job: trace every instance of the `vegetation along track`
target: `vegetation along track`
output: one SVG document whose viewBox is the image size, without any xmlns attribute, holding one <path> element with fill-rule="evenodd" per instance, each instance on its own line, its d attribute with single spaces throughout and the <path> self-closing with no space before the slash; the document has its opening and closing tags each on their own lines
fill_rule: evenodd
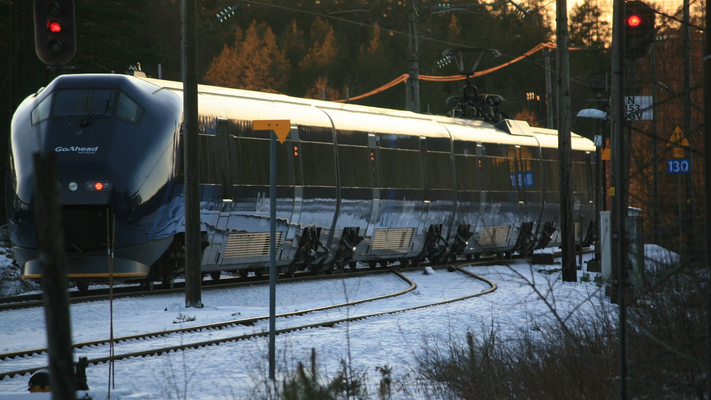
<svg viewBox="0 0 711 400">
<path fill-rule="evenodd" d="M 458 267 L 449 267 L 490 285 L 487 290 L 470 295 L 444 301 L 372 314 L 351 317 L 286 328 L 277 330 L 275 334 L 282 334 L 312 328 L 332 327 L 338 324 L 409 311 L 460 301 L 490 293 L 496 290 L 497 286 L 494 282 Z M 134 357 L 143 357 L 159 355 L 173 351 L 204 347 L 270 335 L 267 331 L 219 338 L 139 351 L 89 359 L 87 364 L 96 365 L 114 360 L 119 360 Z M 115 338 L 113 342 L 122 343 L 138 340 L 146 340 L 178 334 L 211 330 L 221 330 L 239 325 L 253 325 L 260 321 L 268 319 L 268 317 L 256 317 L 169 330 Z M 399 296 L 416 289 L 416 284 L 410 280 L 397 270 L 392 270 L 398 277 L 409 283 L 410 287 L 401 291 L 389 294 L 351 302 L 276 315 L 278 317 L 287 317 L 303 315 L 320 311 L 359 304 Z M 18 359 L 25 362 L 28 358 L 46 353 L 46 348 L 0 354 L 0 360 L 11 362 Z M 0 373 L 0 380 L 32 373 L 47 366 L 39 366 Z M 91 346 L 104 346 L 110 343 L 109 339 L 74 344 L 75 349 L 83 348 Z"/>
</svg>

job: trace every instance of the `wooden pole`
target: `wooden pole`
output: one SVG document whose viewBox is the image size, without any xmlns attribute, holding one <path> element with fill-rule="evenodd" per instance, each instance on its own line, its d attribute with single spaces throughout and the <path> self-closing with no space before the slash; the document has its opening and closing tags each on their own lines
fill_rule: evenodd
<svg viewBox="0 0 711 400">
<path fill-rule="evenodd" d="M 198 144 L 199 136 L 198 127 L 197 70 L 196 44 L 197 38 L 197 7 L 196 0 L 182 0 L 181 4 L 182 36 L 182 48 L 183 100 L 184 104 L 183 123 L 184 174 L 185 178 L 184 192 L 185 198 L 185 242 L 186 252 L 185 267 L 186 307 L 202 308 L 201 295 L 201 285 L 202 281 L 201 264 L 200 197 L 198 175 Z"/>
<path fill-rule="evenodd" d="M 564 282 L 577 282 L 577 270 L 575 260 L 575 238 L 573 214 L 572 169 L 570 83 L 570 71 L 568 45 L 567 8 L 567 0 L 557 0 L 556 8 L 557 19 L 557 55 L 556 59 L 558 74 L 558 143 L 559 159 L 561 231 L 562 269 L 562 276 Z"/>
<path fill-rule="evenodd" d="M 41 283 L 45 308 L 46 325 L 52 395 L 53 399 L 75 399 L 73 355 L 68 293 L 67 262 L 61 218 L 61 208 L 57 186 L 59 180 L 56 168 L 56 157 L 54 152 L 43 158 L 39 153 L 34 153 L 35 182 L 37 234 L 39 254 L 42 273 Z"/>
</svg>

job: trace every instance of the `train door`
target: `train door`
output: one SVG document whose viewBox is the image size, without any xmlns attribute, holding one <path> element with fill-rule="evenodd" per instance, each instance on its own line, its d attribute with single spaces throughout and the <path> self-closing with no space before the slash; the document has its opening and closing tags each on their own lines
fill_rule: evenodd
<svg viewBox="0 0 711 400">
<path fill-rule="evenodd" d="M 538 229 L 538 223 L 541 217 L 543 204 L 542 203 L 541 181 L 540 176 L 536 177 L 536 171 L 539 170 L 539 162 L 538 147 L 516 145 L 514 149 L 515 154 L 514 161 L 514 166 L 516 177 L 514 181 L 519 197 L 519 205 L 518 214 L 520 217 L 517 228 L 519 232 L 516 247 L 519 252 L 529 252 L 537 242 L 535 234 Z"/>
<path fill-rule="evenodd" d="M 527 166 L 522 153 L 528 149 L 522 149 L 520 145 L 509 146 L 509 155 L 511 159 L 511 174 L 512 184 L 518 194 L 518 210 L 519 215 L 525 215 L 526 213 L 527 201 L 526 188 L 532 186 L 532 175 L 530 169 L 530 161 Z"/>
<path fill-rule="evenodd" d="M 300 142 L 299 129 L 292 127 L 287 139 L 289 167 L 293 174 L 293 182 L 294 186 L 293 193 L 293 207 L 284 241 L 291 246 L 284 258 L 292 259 L 299 243 L 295 241 L 296 235 L 300 233 L 299 228 L 301 221 L 301 214 L 303 206 L 303 177 L 300 153 L 301 149 Z"/>
<path fill-rule="evenodd" d="M 359 255 L 367 251 L 365 246 L 358 248 L 363 240 L 370 221 L 373 208 L 373 189 L 372 172 L 370 150 L 368 143 L 369 134 L 364 131 L 336 130 L 338 175 L 339 183 L 339 202 L 337 208 L 337 214 L 332 228 L 329 247 L 333 256 L 332 266 L 343 267 L 347 262 L 350 266 Z"/>
<path fill-rule="evenodd" d="M 477 169 L 477 173 L 480 174 L 479 178 L 478 186 L 477 191 L 478 189 L 480 195 L 479 202 L 479 208 L 480 206 L 479 214 L 482 215 L 487 201 L 487 191 L 482 188 L 483 179 L 486 175 L 488 164 L 483 162 L 485 155 L 485 150 L 482 142 L 478 142 L 476 145 L 476 155 L 479 167 L 481 167 Z"/>
<path fill-rule="evenodd" d="M 455 232 L 452 227 L 456 211 L 457 199 L 451 137 L 420 137 L 423 174 L 423 190 L 424 206 L 420 216 L 420 226 L 426 230 L 425 252 L 430 260 L 442 260 L 455 242 L 458 230 L 465 236 L 464 230 L 469 231 L 466 227 L 458 226 Z"/>
<path fill-rule="evenodd" d="M 416 231 L 418 235 L 423 232 L 427 232 L 428 226 L 428 221 L 429 207 L 431 203 L 430 194 L 430 190 L 428 168 L 427 145 L 427 137 L 420 137 L 420 147 L 423 183 L 424 208 L 421 217 L 419 221 L 419 225 Z"/>
<path fill-rule="evenodd" d="M 231 163 L 232 155 L 232 146 L 229 129 L 229 121 L 224 118 L 218 118 L 217 121 L 217 149 L 216 147 L 219 168 L 218 166 L 218 178 L 222 194 L 222 199 L 227 199 L 232 200 L 232 187 L 233 189 Z"/>
<path fill-rule="evenodd" d="M 297 201 L 299 210 L 299 218 L 292 247 L 296 249 L 289 272 L 309 269 L 313 272 L 317 272 L 323 264 L 327 262 L 330 256 L 328 245 L 333 236 L 331 230 L 334 225 L 337 213 L 339 200 L 335 141 L 333 128 L 331 124 L 327 126 L 298 125 L 298 142 L 293 146 L 298 150 L 293 154 L 295 162 L 295 171 L 301 176 L 296 180 L 301 182 L 301 196 Z"/>
<path fill-rule="evenodd" d="M 370 156 L 370 167 L 372 187 L 372 207 L 368 224 L 366 231 L 366 237 L 372 237 L 375 229 L 379 214 L 380 202 L 380 179 L 378 147 L 378 138 L 374 133 L 370 132 L 368 135 L 368 148 Z"/>
</svg>

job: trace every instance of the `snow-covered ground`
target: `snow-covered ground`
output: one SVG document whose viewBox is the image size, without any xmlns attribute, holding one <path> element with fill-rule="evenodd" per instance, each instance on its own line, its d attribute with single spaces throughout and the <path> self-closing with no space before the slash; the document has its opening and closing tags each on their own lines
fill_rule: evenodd
<svg viewBox="0 0 711 400">
<path fill-rule="evenodd" d="M 462 340 L 467 331 L 480 332 L 495 329 L 504 337 L 520 330 L 537 331 L 553 318 L 551 307 L 564 317 L 572 313 L 583 315 L 610 306 L 601 289 L 592 281 L 573 283 L 562 282 L 556 265 L 543 266 L 520 263 L 513 266 L 467 267 L 470 271 L 494 281 L 499 286 L 495 292 L 463 301 L 338 325 L 333 328 L 310 329 L 276 337 L 277 381 L 295 370 L 299 360 L 308 366 L 312 347 L 316 352 L 321 375 L 333 377 L 345 359 L 356 372 L 366 373 L 372 399 L 377 399 L 376 389 L 382 369 L 392 370 L 393 399 L 426 399 L 417 384 L 417 360 L 424 346 L 445 345 L 453 340 Z M 230 343 L 154 357 L 117 361 L 115 365 L 115 388 L 111 389 L 111 399 L 214 399 L 255 398 L 264 391 L 268 368 L 268 339 L 264 338 Z M 175 328 L 179 314 L 196 318 L 194 325 L 257 316 L 268 315 L 268 287 L 267 283 L 243 288 L 203 291 L 204 309 L 184 309 L 184 294 L 114 300 L 113 308 L 114 336 Z M 484 291 L 489 286 L 462 273 L 437 270 L 435 274 L 427 275 L 420 270 L 405 272 L 418 286 L 416 290 L 391 300 L 381 300 L 339 310 L 299 317 L 277 319 L 277 329 L 347 315 L 372 314 L 409 305 L 433 303 Z M 305 309 L 399 291 L 408 286 L 392 274 L 357 278 L 345 276 L 325 283 L 277 284 L 277 313 Z M 4 311 L 0 315 L 0 352 L 46 346 L 43 309 Z M 109 337 L 109 305 L 107 301 L 71 305 L 72 331 L 75 342 Z M 98 400 L 108 399 L 109 365 L 89 366 L 87 372 L 91 398 Z M 0 381 L 0 399 L 26 398 L 28 376 Z M 200 339 L 268 330 L 268 322 L 254 326 L 229 328 L 226 332 L 207 331 Z M 108 356 L 109 347 L 78 351 L 75 356 L 87 355 L 91 357 Z M 193 340 L 191 335 L 157 339 L 166 346 L 182 340 Z M 133 343 L 134 348 L 157 346 L 153 341 L 149 344 Z"/>
</svg>

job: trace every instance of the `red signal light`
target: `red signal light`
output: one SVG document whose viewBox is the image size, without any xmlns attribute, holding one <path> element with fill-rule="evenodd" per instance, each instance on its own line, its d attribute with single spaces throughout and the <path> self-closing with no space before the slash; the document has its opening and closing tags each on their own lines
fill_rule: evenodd
<svg viewBox="0 0 711 400">
<path fill-rule="evenodd" d="M 62 29 L 61 25 L 59 22 L 55 21 L 49 21 L 47 25 L 48 30 L 53 33 L 60 33 Z"/>
<path fill-rule="evenodd" d="M 95 182 L 97 183 L 94 183 L 94 189 L 97 191 L 101 191 L 104 187 L 103 183 L 99 182 Z"/>
<path fill-rule="evenodd" d="M 642 19 L 637 15 L 633 15 L 635 14 L 631 15 L 627 18 L 627 22 L 628 26 L 635 28 L 639 26 L 642 22 Z"/>
</svg>

